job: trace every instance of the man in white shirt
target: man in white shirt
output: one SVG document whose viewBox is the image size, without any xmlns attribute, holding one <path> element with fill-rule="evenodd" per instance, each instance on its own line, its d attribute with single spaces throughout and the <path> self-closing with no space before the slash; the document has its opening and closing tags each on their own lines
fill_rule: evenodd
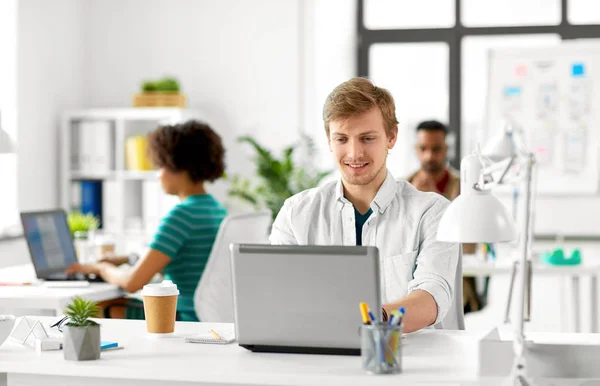
<svg viewBox="0 0 600 386">
<path fill-rule="evenodd" d="M 325 245 L 366 245 L 378 247 L 380 256 L 383 318 L 400 307 L 405 307 L 404 332 L 411 332 L 442 322 L 453 304 L 455 275 L 460 252 L 459 244 L 438 242 L 436 238 L 438 223 L 449 201 L 437 194 L 421 192 L 405 181 L 396 181 L 386 168 L 387 152 L 394 147 L 398 133 L 394 102 L 390 93 L 363 78 L 354 78 L 334 88 L 325 103 L 323 116 L 330 149 L 334 156 L 341 174 L 341 180 L 301 192 L 286 200 L 273 225 L 270 240 L 272 244 Z"/>
</svg>

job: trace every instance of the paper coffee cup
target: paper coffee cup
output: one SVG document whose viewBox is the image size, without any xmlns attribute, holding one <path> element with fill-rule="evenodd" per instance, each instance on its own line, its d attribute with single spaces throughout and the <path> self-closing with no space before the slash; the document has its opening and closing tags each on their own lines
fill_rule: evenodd
<svg viewBox="0 0 600 386">
<path fill-rule="evenodd" d="M 154 335 L 168 335 L 173 333 L 175 325 L 177 301 L 179 291 L 174 283 L 169 280 L 162 281 L 164 282 L 148 284 L 143 287 L 142 294 L 147 330 L 148 333 Z"/>
</svg>

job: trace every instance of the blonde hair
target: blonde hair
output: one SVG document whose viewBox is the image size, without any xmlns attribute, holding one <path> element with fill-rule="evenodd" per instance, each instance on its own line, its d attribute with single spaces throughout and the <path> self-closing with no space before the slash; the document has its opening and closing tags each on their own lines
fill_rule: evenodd
<svg viewBox="0 0 600 386">
<path fill-rule="evenodd" d="M 387 135 L 392 136 L 395 132 L 398 122 L 395 115 L 395 104 L 391 93 L 386 89 L 375 86 L 373 82 L 365 78 L 355 77 L 337 86 L 328 96 L 325 102 L 323 110 L 323 115 L 324 125 L 327 136 L 329 136 L 330 130 L 329 124 L 333 121 L 347 119 L 365 112 L 376 106 L 380 109 L 383 117 Z"/>
</svg>

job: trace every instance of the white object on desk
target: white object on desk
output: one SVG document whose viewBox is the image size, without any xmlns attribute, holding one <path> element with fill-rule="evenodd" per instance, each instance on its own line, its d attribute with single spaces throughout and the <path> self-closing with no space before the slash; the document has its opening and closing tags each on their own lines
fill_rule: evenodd
<svg viewBox="0 0 600 386">
<path fill-rule="evenodd" d="M 70 281 L 49 281 L 43 282 L 43 286 L 47 288 L 85 288 L 90 287 L 91 282 L 85 281 L 77 280 L 74 280 Z"/>
<path fill-rule="evenodd" d="M 208 332 L 207 333 L 203 333 L 184 337 L 187 343 L 195 343 L 218 344 L 226 344 L 231 343 L 235 341 L 235 336 L 229 335 L 219 334 L 221 339 L 216 338 Z"/>
</svg>

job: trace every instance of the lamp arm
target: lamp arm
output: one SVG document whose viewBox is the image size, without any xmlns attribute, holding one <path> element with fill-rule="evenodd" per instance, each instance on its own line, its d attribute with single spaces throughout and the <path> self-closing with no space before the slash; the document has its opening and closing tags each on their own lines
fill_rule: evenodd
<svg viewBox="0 0 600 386">
<path fill-rule="evenodd" d="M 493 165 L 483 170 L 482 171 L 482 176 L 488 175 L 498 170 L 502 171 L 500 178 L 496 181 L 486 182 L 484 176 L 483 183 L 476 183 L 474 187 L 475 189 L 480 191 L 493 189 L 497 186 L 504 185 L 512 180 L 507 180 L 507 176 L 510 169 L 515 163 L 520 156 L 514 155 L 508 159 L 508 163 L 501 169 L 499 169 Z M 502 161 L 498 163 L 503 163 L 506 161 Z M 526 156 L 529 157 L 529 155 Z M 521 180 L 521 178 L 518 179 Z"/>
<path fill-rule="evenodd" d="M 505 177 L 517 158 L 517 157 L 518 156 L 514 155 L 510 158 L 509 162 L 506 167 L 503 171 L 497 183 L 500 184 L 502 184 L 504 180 Z"/>
<path fill-rule="evenodd" d="M 527 290 L 529 277 L 528 272 L 528 260 L 530 236 L 529 230 L 531 226 L 530 222 L 531 218 L 532 178 L 533 168 L 535 161 L 535 156 L 530 152 L 526 157 L 525 173 L 523 182 L 525 195 L 524 200 L 524 214 L 521 225 L 519 259 L 518 295 L 517 314 L 514 322 L 515 354 L 522 357 L 524 350 L 524 311 L 527 297 L 531 296 L 530 291 Z"/>
</svg>

